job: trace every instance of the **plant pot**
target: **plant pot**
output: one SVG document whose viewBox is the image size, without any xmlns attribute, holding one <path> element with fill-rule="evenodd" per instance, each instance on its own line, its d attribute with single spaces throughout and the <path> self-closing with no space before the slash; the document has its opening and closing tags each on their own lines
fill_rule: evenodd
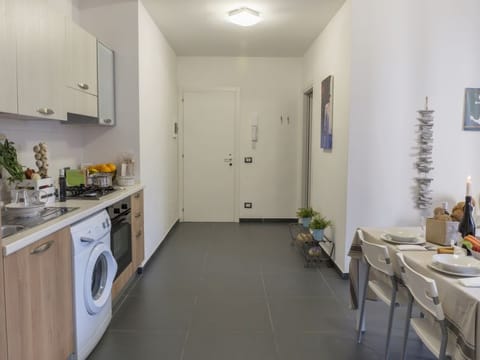
<svg viewBox="0 0 480 360">
<path fill-rule="evenodd" d="M 308 228 L 312 220 L 312 218 L 310 217 L 306 218 L 299 218 L 299 223 L 300 223 L 306 228 Z"/>
<path fill-rule="evenodd" d="M 319 241 L 323 240 L 324 230 L 325 229 L 311 229 L 311 231 L 313 238 L 317 241 Z"/>
</svg>

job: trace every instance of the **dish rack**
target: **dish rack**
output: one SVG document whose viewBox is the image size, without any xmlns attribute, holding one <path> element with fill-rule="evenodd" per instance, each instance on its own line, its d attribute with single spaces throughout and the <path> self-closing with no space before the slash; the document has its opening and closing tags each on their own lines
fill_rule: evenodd
<svg viewBox="0 0 480 360">
<path fill-rule="evenodd" d="M 54 178 L 45 178 L 38 180 L 24 180 L 20 182 L 17 182 L 15 187 L 16 189 L 35 190 L 40 190 L 44 192 L 41 195 L 41 199 L 43 199 L 47 205 L 55 202 L 55 193 Z"/>
</svg>

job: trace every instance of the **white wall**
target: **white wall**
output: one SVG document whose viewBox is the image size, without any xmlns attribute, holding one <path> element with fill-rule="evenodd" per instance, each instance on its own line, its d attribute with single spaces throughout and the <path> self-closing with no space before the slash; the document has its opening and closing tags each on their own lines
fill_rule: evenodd
<svg viewBox="0 0 480 360">
<path fill-rule="evenodd" d="M 141 166 L 139 154 L 139 92 L 138 37 L 138 4 L 136 0 L 117 2 L 107 1 L 81 0 L 76 14 L 79 24 L 115 51 L 115 85 L 116 107 L 116 127 L 101 127 L 95 126 L 85 127 L 85 161 L 94 163 L 103 162 L 120 162 L 124 153 L 130 153 L 134 155 L 137 167 Z M 136 177 L 140 174 L 137 170 Z"/>
<path fill-rule="evenodd" d="M 177 84 L 176 55 L 140 1 L 139 6 L 139 67 L 140 161 L 141 165 L 140 176 L 142 183 L 146 186 L 144 199 L 146 254 L 146 259 L 151 256 L 178 218 L 178 177 L 177 154 L 177 140 L 173 138 L 173 125 L 177 120 Z"/>
<path fill-rule="evenodd" d="M 83 130 L 63 124 L 59 121 L 45 120 L 13 120 L 8 118 L 8 115 L 4 114 L 0 120 L 0 133 L 4 134 L 9 140 L 14 142 L 19 161 L 23 165 L 37 170 L 34 157 L 33 146 L 41 142 L 45 142 L 48 147 L 48 157 L 50 166 L 47 174 L 57 180 L 60 168 L 69 166 L 74 167 L 79 166 L 83 160 L 84 140 Z M 6 196 L 5 192 L 1 198 Z"/>
<path fill-rule="evenodd" d="M 300 203 L 300 187 L 297 157 L 299 146 L 297 126 L 302 122 L 300 104 L 302 66 L 300 58 L 242 58 L 220 57 L 178 57 L 178 83 L 180 89 L 232 87 L 240 88 L 240 112 L 239 157 L 237 161 L 240 173 L 239 187 L 240 191 L 239 204 L 240 218 L 290 218 L 295 216 L 295 212 Z M 252 148 L 251 137 L 251 119 L 254 113 L 258 113 L 259 123 L 258 142 L 255 149 Z M 244 156 L 253 156 L 254 164 L 243 164 Z M 243 209 L 243 202 L 253 202 L 253 209 Z M 284 119 L 283 124 L 279 121 L 282 115 Z M 290 124 L 287 123 L 286 117 L 290 117 Z"/>
<path fill-rule="evenodd" d="M 349 131 L 351 71 L 351 23 L 352 19 L 351 2 L 347 1 L 338 12 L 308 50 L 304 57 L 303 89 L 313 86 L 313 112 L 311 166 L 311 204 L 314 209 L 333 221 L 333 227 L 327 230 L 327 235 L 333 239 L 336 245 L 335 256 L 335 262 L 344 272 L 346 268 L 345 258 L 347 253 L 346 240 L 350 235 L 345 233 L 346 225 L 347 199 L 347 166 Z M 320 146 L 321 94 L 321 82 L 330 75 L 334 77 L 333 115 L 333 146 L 332 151 L 325 152 Z"/>
<path fill-rule="evenodd" d="M 118 162 L 124 153 L 132 153 L 136 159 L 136 175 L 139 181 L 146 186 L 144 192 L 145 219 L 144 224 L 146 259 L 151 256 L 178 218 L 178 195 L 177 145 L 176 140 L 172 138 L 173 123 L 177 121 L 177 96 L 176 55 L 169 45 L 141 2 L 135 0 L 118 2 L 107 0 L 100 1 L 82 0 L 79 4 L 78 16 L 80 24 L 115 51 L 116 93 L 116 126 L 112 128 L 89 127 L 86 131 L 85 140 L 86 146 L 85 161 L 101 162 L 114 160 Z"/>
<path fill-rule="evenodd" d="M 347 241 L 351 240 L 355 228 L 362 225 L 382 226 L 419 224 L 420 212 L 415 209 L 412 194 L 416 173 L 414 169 L 417 115 L 416 110 L 423 108 L 425 95 L 430 96 L 430 107 L 435 110 L 434 141 L 434 180 L 432 188 L 436 206 L 443 200 L 448 200 L 451 206 L 464 197 L 466 175 L 473 175 L 473 193 L 477 199 L 480 191 L 480 168 L 476 161 L 480 146 L 479 133 L 462 131 L 464 88 L 469 87 L 480 87 L 480 45 L 477 26 L 480 7 L 478 0 L 457 1 L 453 0 L 432 1 L 398 0 L 394 1 L 372 0 L 352 0 L 352 94 L 350 131 L 347 232 Z"/>
</svg>

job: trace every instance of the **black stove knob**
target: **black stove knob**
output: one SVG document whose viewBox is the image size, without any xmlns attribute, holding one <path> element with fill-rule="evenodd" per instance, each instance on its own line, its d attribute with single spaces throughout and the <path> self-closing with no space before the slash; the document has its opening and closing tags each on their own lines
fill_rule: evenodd
<svg viewBox="0 0 480 360">
<path fill-rule="evenodd" d="M 114 214 L 119 214 L 120 213 L 120 209 L 118 208 L 114 208 L 113 210 Z"/>
<path fill-rule="evenodd" d="M 122 203 L 121 206 L 122 210 L 124 210 L 128 209 L 128 204 L 124 203 Z"/>
</svg>

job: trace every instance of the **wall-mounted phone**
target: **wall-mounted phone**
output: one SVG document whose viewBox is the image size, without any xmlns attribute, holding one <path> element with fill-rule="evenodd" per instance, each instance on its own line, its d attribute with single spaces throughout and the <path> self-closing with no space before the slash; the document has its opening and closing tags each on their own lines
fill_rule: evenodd
<svg viewBox="0 0 480 360">
<path fill-rule="evenodd" d="M 258 141 L 258 113 L 253 113 L 251 123 L 251 141 L 255 143 L 256 142 Z"/>
</svg>

